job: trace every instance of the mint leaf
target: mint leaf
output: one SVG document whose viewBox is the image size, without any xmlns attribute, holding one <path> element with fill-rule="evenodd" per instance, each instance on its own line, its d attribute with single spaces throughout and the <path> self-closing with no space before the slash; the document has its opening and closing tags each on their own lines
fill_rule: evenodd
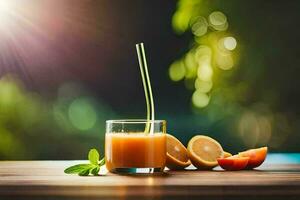
<svg viewBox="0 0 300 200">
<path fill-rule="evenodd" d="M 79 164 L 77 165 L 76 165 L 69 167 L 63 171 L 68 174 L 75 174 L 79 173 L 88 169 L 88 170 L 92 167 L 94 166 L 90 164 Z"/>
<path fill-rule="evenodd" d="M 91 166 L 90 168 L 83 170 L 77 174 L 80 176 L 88 176 L 90 172 Z"/>
<path fill-rule="evenodd" d="M 95 167 L 91 169 L 90 173 L 94 175 L 94 176 L 98 176 L 100 170 L 100 166 L 95 166 Z"/>
<path fill-rule="evenodd" d="M 100 155 L 99 157 L 99 155 L 98 151 L 95 149 L 91 149 L 88 154 L 88 158 L 91 164 L 98 165 Z"/>
<path fill-rule="evenodd" d="M 77 174 L 80 176 L 88 176 L 90 173 L 96 176 L 99 175 L 100 167 L 104 165 L 105 163 L 105 158 L 103 158 L 99 161 L 100 156 L 97 150 L 95 149 L 91 149 L 88 154 L 88 158 L 90 162 L 90 164 L 79 164 L 69 167 L 63 171 L 67 174 Z"/>
</svg>

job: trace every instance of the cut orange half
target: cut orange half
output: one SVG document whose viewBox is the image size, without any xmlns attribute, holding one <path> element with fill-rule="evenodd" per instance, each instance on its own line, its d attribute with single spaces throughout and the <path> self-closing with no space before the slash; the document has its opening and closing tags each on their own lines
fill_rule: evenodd
<svg viewBox="0 0 300 200">
<path fill-rule="evenodd" d="M 174 170 L 179 170 L 183 169 L 191 164 L 190 160 L 189 159 L 187 150 L 185 146 L 175 137 L 169 134 L 167 134 L 167 154 L 166 165 L 169 169 Z"/>
<path fill-rule="evenodd" d="M 222 158 L 224 157 L 224 153 L 221 145 L 215 140 L 214 139 L 207 136 L 202 135 L 198 135 L 196 136 L 195 136 L 189 141 L 187 149 L 188 149 L 188 154 L 191 161 L 193 165 L 199 169 L 211 169 L 219 164 L 217 160 L 218 158 Z"/>
</svg>

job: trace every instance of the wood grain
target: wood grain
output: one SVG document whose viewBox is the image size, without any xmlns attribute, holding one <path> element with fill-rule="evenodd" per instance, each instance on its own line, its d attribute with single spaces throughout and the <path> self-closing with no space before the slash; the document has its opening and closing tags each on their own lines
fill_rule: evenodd
<svg viewBox="0 0 300 200">
<path fill-rule="evenodd" d="M 139 199 L 143 198 L 172 199 L 187 199 L 202 197 L 208 197 L 211 199 L 240 199 L 241 197 L 251 199 L 262 198 L 267 199 L 282 198 L 289 197 L 289 199 L 300 199 L 300 165 L 294 164 L 295 165 L 274 164 L 270 165 L 266 164 L 255 170 L 248 171 L 226 172 L 218 168 L 212 171 L 197 171 L 192 168 L 186 171 L 167 171 L 164 175 L 141 176 L 131 176 L 108 174 L 96 177 L 91 176 L 87 177 L 80 177 L 76 175 L 66 175 L 63 171 L 66 167 L 83 161 L 0 161 L 0 199 L 16 199 L 20 198 L 37 199 L 47 197 L 47 199 L 88 199 L 98 199 L 102 197 L 106 199 Z"/>
</svg>

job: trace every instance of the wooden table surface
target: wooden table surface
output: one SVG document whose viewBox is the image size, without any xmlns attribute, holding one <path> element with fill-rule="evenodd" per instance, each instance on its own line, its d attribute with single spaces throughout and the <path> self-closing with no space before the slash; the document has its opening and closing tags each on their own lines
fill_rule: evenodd
<svg viewBox="0 0 300 200">
<path fill-rule="evenodd" d="M 73 199 L 169 199 L 189 199 L 201 197 L 209 197 L 209 199 L 255 199 L 259 198 L 268 199 L 279 199 L 288 197 L 288 199 L 300 199 L 300 164 L 265 164 L 258 168 L 258 170 L 230 172 L 216 168 L 212 171 L 198 171 L 194 170 L 180 171 L 166 171 L 164 175 L 142 176 L 130 176 L 110 174 L 99 176 L 80 177 L 76 175 L 66 175 L 63 171 L 66 167 L 81 161 L 0 161 L 0 199 Z"/>
</svg>

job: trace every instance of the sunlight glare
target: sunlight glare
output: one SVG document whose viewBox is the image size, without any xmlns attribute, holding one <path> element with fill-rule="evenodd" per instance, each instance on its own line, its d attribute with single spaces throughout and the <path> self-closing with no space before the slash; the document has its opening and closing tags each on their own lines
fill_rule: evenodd
<svg viewBox="0 0 300 200">
<path fill-rule="evenodd" d="M 0 0 L 0 26 L 2 26 L 6 24 L 9 18 L 10 12 L 13 7 L 13 5 L 12 1 L 8 0 Z"/>
<path fill-rule="evenodd" d="M 10 10 L 10 8 L 11 8 L 13 4 L 12 1 L 8 0 L 1 0 L 0 3 L 0 10 L 1 12 Z"/>
</svg>

